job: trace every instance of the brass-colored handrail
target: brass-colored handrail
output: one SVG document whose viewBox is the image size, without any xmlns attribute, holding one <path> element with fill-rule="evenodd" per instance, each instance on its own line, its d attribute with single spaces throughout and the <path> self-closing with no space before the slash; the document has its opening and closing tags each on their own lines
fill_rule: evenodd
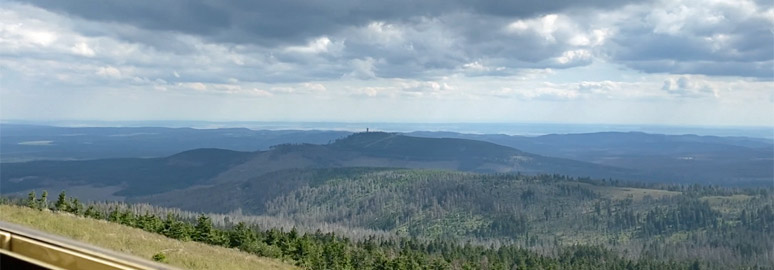
<svg viewBox="0 0 774 270">
<path fill-rule="evenodd" d="M 103 270 L 129 270 L 152 269 L 176 269 L 176 268 L 85 244 L 69 239 L 41 232 L 10 223 L 0 221 L 0 263 L 0 268 L 13 269 L 17 268 L 34 269 Z M 17 267 L 22 264 L 26 265 L 23 267 Z"/>
</svg>

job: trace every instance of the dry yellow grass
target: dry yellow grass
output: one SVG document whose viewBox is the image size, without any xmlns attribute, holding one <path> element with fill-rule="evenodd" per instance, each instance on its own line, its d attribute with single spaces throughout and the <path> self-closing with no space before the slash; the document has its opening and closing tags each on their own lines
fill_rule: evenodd
<svg viewBox="0 0 774 270">
<path fill-rule="evenodd" d="M 105 221 L 79 217 L 68 214 L 55 213 L 48 211 L 38 211 L 30 208 L 4 205 L 0 205 L 0 220 L 17 224 L 45 232 L 69 238 L 100 247 L 133 255 L 139 257 L 149 259 L 158 252 L 163 252 L 166 256 L 168 264 L 187 269 L 298 269 L 290 264 L 274 259 L 260 257 L 233 249 L 207 245 L 201 243 L 180 241 L 126 226 Z"/>
</svg>

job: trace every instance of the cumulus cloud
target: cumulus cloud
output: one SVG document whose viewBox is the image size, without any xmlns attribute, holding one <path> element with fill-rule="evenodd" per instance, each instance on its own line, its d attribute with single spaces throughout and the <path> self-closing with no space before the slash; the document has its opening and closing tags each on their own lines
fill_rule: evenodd
<svg viewBox="0 0 774 270">
<path fill-rule="evenodd" d="M 611 53 L 614 59 L 632 68 L 648 72 L 741 76 L 756 77 L 767 79 L 774 77 L 774 40 L 774 34 L 771 30 L 774 26 L 774 12 L 770 5 L 760 5 L 755 2 L 742 0 L 732 2 L 716 0 L 710 1 L 685 0 L 681 1 L 661 1 L 656 9 L 633 8 L 622 10 L 619 16 L 623 21 L 632 18 L 643 18 L 643 23 L 620 23 L 618 34 L 613 39 L 617 45 Z"/>
<path fill-rule="evenodd" d="M 419 94 L 424 93 L 436 93 L 455 89 L 447 83 L 443 82 L 429 81 L 420 82 L 416 81 L 410 82 L 404 82 L 400 83 L 401 90 L 406 92 Z"/>
<path fill-rule="evenodd" d="M 590 62 L 592 58 L 592 54 L 588 50 L 584 50 L 575 50 L 567 51 L 563 52 L 561 56 L 556 58 L 556 62 L 561 65 L 584 65 Z"/>
<path fill-rule="evenodd" d="M 310 54 L 325 53 L 329 52 L 332 46 L 331 40 L 327 37 L 324 36 L 313 40 L 305 46 L 291 46 L 286 48 L 286 50 L 291 52 L 310 53 Z"/>
<path fill-rule="evenodd" d="M 352 71 L 344 76 L 346 78 L 369 79 L 373 79 L 377 77 L 375 70 L 375 65 L 377 61 L 373 58 L 369 57 L 364 58 L 366 59 L 354 59 L 350 60 L 350 64 Z"/>
<path fill-rule="evenodd" d="M 272 87 L 268 90 L 272 93 L 279 94 L 296 94 L 305 95 L 316 94 L 320 94 L 327 91 L 327 87 L 325 85 L 318 83 L 302 83 L 300 84 L 288 85 Z"/>
<path fill-rule="evenodd" d="M 634 1 L 593 0 L 571 1 L 546 1 L 536 0 L 514 1 L 473 1 L 463 0 L 441 1 L 437 0 L 427 1 L 396 0 L 392 1 L 349 1 L 345 0 L 323 1 L 304 1 L 300 0 L 272 1 L 230 0 L 225 1 L 203 0 L 125 1 L 115 0 L 95 1 L 81 0 L 62 1 L 54 0 L 18 0 L 47 9 L 90 20 L 104 22 L 115 22 L 133 25 L 146 29 L 164 31 L 172 31 L 208 37 L 217 40 L 233 42 L 284 43 L 295 43 L 355 25 L 366 25 L 375 21 L 406 21 L 421 17 L 433 17 L 444 14 L 460 12 L 471 12 L 482 16 L 505 17 L 530 17 L 542 14 L 553 13 L 577 7 L 604 8 L 614 8 Z"/>
<path fill-rule="evenodd" d="M 501 96 L 506 96 L 514 97 L 519 99 L 528 100 L 564 101 L 571 100 L 579 98 L 580 96 L 579 92 L 574 89 L 559 87 L 555 84 L 551 83 L 543 83 L 543 84 L 533 88 L 514 88 L 506 87 L 495 93 Z"/>
<path fill-rule="evenodd" d="M 95 52 L 87 43 L 83 42 L 77 42 L 71 49 L 72 52 L 76 54 L 84 56 L 91 57 L 95 56 Z"/>
<path fill-rule="evenodd" d="M 117 68 L 110 66 L 106 66 L 104 67 L 99 67 L 96 72 L 96 74 L 102 76 L 112 78 L 121 78 L 122 76 L 122 72 Z"/>
<path fill-rule="evenodd" d="M 679 96 L 688 97 L 705 97 L 709 96 L 718 98 L 719 94 L 718 90 L 714 88 L 708 84 L 703 82 L 698 82 L 686 76 L 682 76 L 677 78 L 670 78 L 664 81 L 662 89 L 670 94 Z"/>
<path fill-rule="evenodd" d="M 620 91 L 622 87 L 621 87 L 620 83 L 615 82 L 611 81 L 602 81 L 594 82 L 585 81 L 578 83 L 577 88 L 580 92 L 584 93 L 599 94 L 609 95 L 616 91 Z"/>
</svg>

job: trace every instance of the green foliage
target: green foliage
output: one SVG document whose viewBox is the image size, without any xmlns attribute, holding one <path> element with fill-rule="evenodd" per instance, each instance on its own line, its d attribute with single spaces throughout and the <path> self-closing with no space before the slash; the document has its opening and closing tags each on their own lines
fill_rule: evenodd
<svg viewBox="0 0 774 270">
<path fill-rule="evenodd" d="M 211 219 L 207 215 L 201 214 L 197 219 L 197 223 L 196 223 L 192 237 L 192 241 L 202 242 L 210 244 L 216 244 L 215 237 L 213 227 Z"/>
<path fill-rule="evenodd" d="M 68 205 L 69 205 L 68 209 L 68 213 L 69 212 L 80 215 L 81 214 L 84 212 L 84 205 L 76 198 L 72 198 Z"/>
<path fill-rule="evenodd" d="M 40 210 L 44 209 L 48 209 L 48 193 L 47 191 L 43 191 L 43 192 L 41 195 L 41 197 L 38 202 L 38 209 Z"/>
<path fill-rule="evenodd" d="M 163 252 L 159 252 L 159 253 L 154 254 L 151 259 L 154 261 L 159 262 L 165 262 L 168 260 Z"/>
<path fill-rule="evenodd" d="M 34 191 L 30 191 L 26 200 L 25 201 L 25 205 L 30 208 L 37 209 L 38 207 L 36 196 Z"/>
<path fill-rule="evenodd" d="M 658 207 L 645 213 L 645 217 L 642 223 L 641 232 L 649 236 L 673 232 L 689 230 L 708 227 L 717 227 L 720 215 L 717 211 L 712 210 L 708 203 L 695 200 L 687 200 L 678 204 L 676 208 L 666 209 Z"/>
<path fill-rule="evenodd" d="M 194 230 L 192 225 L 179 220 L 179 217 L 175 214 L 169 213 L 166 218 L 163 222 L 160 233 L 168 237 L 179 240 L 187 241 L 191 240 L 191 234 Z M 131 214 L 127 211 L 128 215 L 126 217 L 122 217 L 123 223 L 130 225 L 133 218 Z"/>
<path fill-rule="evenodd" d="M 146 212 L 144 215 L 140 215 L 136 216 L 135 226 L 146 231 L 150 232 L 159 233 L 163 232 L 164 226 L 165 225 L 163 221 L 154 215 L 150 214 Z"/>
<path fill-rule="evenodd" d="M 66 196 L 65 191 L 61 191 L 56 202 L 54 206 L 57 211 L 69 211 L 70 207 Z"/>
<path fill-rule="evenodd" d="M 101 212 L 96 210 L 94 206 L 92 205 L 90 205 L 85 211 L 83 214 L 86 217 L 88 217 L 96 219 L 103 219 L 103 216 Z"/>
</svg>

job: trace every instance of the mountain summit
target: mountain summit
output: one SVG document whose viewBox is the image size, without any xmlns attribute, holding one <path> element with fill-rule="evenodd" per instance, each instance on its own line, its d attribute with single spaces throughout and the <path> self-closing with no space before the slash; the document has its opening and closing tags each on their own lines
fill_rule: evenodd
<svg viewBox="0 0 774 270">
<path fill-rule="evenodd" d="M 407 136 L 396 133 L 374 132 L 354 133 L 330 145 L 332 149 L 356 151 L 369 155 L 381 157 L 398 158 L 412 160 L 469 160 L 478 158 L 495 159 L 502 159 L 517 155 L 527 154 L 512 148 L 487 142 L 466 139 L 446 138 L 428 138 Z"/>
</svg>

